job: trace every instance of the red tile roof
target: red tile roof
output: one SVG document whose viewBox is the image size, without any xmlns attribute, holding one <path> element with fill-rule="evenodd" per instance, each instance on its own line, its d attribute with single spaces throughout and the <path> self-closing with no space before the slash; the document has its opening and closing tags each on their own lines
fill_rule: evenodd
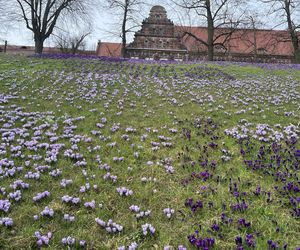
<svg viewBox="0 0 300 250">
<path fill-rule="evenodd" d="M 232 35 L 231 39 L 226 42 L 225 46 L 228 52 L 240 54 L 248 54 L 253 53 L 255 46 L 258 53 L 271 55 L 292 56 L 293 54 L 293 48 L 289 38 L 288 32 L 283 30 L 245 29 L 237 29 Z M 121 43 L 115 43 L 101 42 L 97 49 L 97 55 L 100 56 L 121 57 Z M 176 32 L 182 34 L 187 31 L 193 34 L 204 41 L 207 41 L 207 27 L 189 27 L 175 26 Z M 208 50 L 204 45 L 196 41 L 193 37 L 186 35 L 181 39 L 183 44 L 190 52 L 204 52 Z M 225 32 L 230 31 L 225 29 L 215 29 L 215 37 Z M 224 42 L 225 36 L 220 36 L 217 41 L 220 43 Z"/>
<path fill-rule="evenodd" d="M 292 45 L 289 39 L 289 35 L 287 31 L 280 30 L 246 29 L 238 29 L 233 32 L 231 38 L 225 44 L 226 49 L 232 53 L 249 54 L 254 51 L 255 46 L 258 51 L 264 51 L 265 54 L 280 55 L 293 55 L 293 50 Z M 184 27 L 176 26 L 177 32 L 185 33 L 185 31 L 190 32 L 199 38 L 205 41 L 207 40 L 207 27 Z M 183 43 L 189 51 L 206 51 L 205 47 L 193 37 L 186 35 L 183 38 Z M 228 29 L 215 29 L 215 37 L 223 33 L 228 33 L 231 31 Z M 221 36 L 215 41 L 219 43 L 223 43 L 225 39 L 225 36 Z"/>
</svg>

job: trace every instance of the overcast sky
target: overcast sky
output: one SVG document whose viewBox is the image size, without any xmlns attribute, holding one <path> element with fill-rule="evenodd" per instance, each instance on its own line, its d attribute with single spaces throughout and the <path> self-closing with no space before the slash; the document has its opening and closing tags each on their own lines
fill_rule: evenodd
<svg viewBox="0 0 300 250">
<path fill-rule="evenodd" d="M 106 11 L 99 7 L 99 9 L 95 8 L 93 15 L 93 31 L 87 39 L 87 49 L 95 50 L 98 40 L 104 41 L 117 42 L 121 41 L 120 37 L 111 34 L 109 31 L 116 30 L 116 26 L 113 25 L 117 19 L 115 15 Z M 22 45 L 33 45 L 33 37 L 31 32 L 25 28 L 24 22 L 14 26 L 16 27 L 10 29 L 6 32 L 1 34 L 0 39 L 1 37 L 0 44 L 3 40 L 7 40 L 9 44 Z M 139 14 L 138 19 L 141 21 L 148 16 L 150 10 L 153 5 L 161 5 L 165 7 L 169 18 L 178 24 L 184 21 L 180 16 L 178 11 L 179 7 L 175 7 L 171 2 L 167 2 L 168 0 L 161 1 L 157 0 L 150 0 Z M 260 5 L 259 9 L 255 1 L 250 1 L 248 8 L 257 12 L 262 9 Z M 45 42 L 45 46 L 53 46 L 53 39 L 47 39 Z M 133 38 L 133 34 L 128 37 L 128 42 L 131 42 Z M 265 27 L 271 28 L 270 24 Z M 201 25 L 201 23 L 197 23 L 197 25 Z"/>
</svg>

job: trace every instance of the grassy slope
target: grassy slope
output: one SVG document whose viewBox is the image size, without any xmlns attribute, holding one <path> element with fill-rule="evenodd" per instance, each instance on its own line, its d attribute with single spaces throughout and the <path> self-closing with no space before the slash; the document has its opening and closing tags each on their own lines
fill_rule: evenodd
<svg viewBox="0 0 300 250">
<path fill-rule="evenodd" d="M 235 249 L 235 236 L 259 232 L 256 242 L 256 249 L 267 249 L 267 240 L 271 238 L 282 245 L 287 241 L 291 250 L 300 245 L 300 219 L 290 216 L 290 208 L 281 203 L 281 198 L 274 195 L 271 203 L 266 202 L 266 194 L 256 197 L 253 193 L 258 184 L 264 192 L 271 191 L 273 196 L 275 183 L 274 177 L 247 170 L 239 153 L 240 147 L 234 139 L 224 135 L 224 129 L 235 127 L 242 118 L 255 124 L 262 123 L 287 125 L 299 123 L 299 98 L 276 106 L 265 101 L 269 94 L 274 95 L 289 86 L 287 82 L 291 80 L 299 80 L 299 72 L 287 73 L 283 71 L 268 71 L 252 67 L 248 67 L 208 65 L 199 69 L 197 65 L 177 66 L 165 66 L 92 62 L 76 60 L 56 61 L 55 60 L 0 57 L 0 93 L 19 95 L 19 98 L 10 100 L 9 105 L 13 104 L 24 107 L 24 111 L 54 111 L 54 117 L 43 117 L 38 123 L 59 124 L 57 135 L 63 134 L 63 121 L 67 116 L 75 117 L 84 116 L 85 120 L 73 122 L 77 125 L 75 133 L 93 138 L 92 143 L 78 142 L 79 152 L 83 154 L 87 162 L 88 179 L 82 175 L 82 168 L 74 166 L 74 162 L 63 157 L 63 151 L 72 145 L 66 138 L 58 140 L 66 145 L 60 154 L 58 162 L 50 164 L 53 169 L 58 168 L 62 170 L 62 176 L 53 179 L 46 173 L 37 181 L 24 179 L 24 174 L 33 168 L 31 164 L 24 172 L 13 177 L 1 180 L 0 187 L 4 187 L 11 192 L 9 186 L 15 179 L 22 179 L 30 184 L 30 190 L 22 191 L 22 202 L 12 202 L 12 208 L 8 216 L 13 218 L 15 225 L 11 228 L 0 227 L 0 248 L 22 249 L 36 247 L 35 231 L 39 230 L 44 233 L 50 231 L 54 232 L 49 249 L 62 249 L 61 238 L 70 235 L 78 240 L 85 239 L 90 249 L 116 249 L 117 246 L 126 245 L 133 241 L 139 242 L 140 249 L 161 249 L 166 245 L 177 246 L 181 244 L 191 248 L 186 237 L 201 227 L 200 235 L 216 238 L 216 249 Z M 204 157 L 203 147 L 211 140 L 211 135 L 205 135 L 202 128 L 197 130 L 192 124 L 197 117 L 206 119 L 210 116 L 219 127 L 213 132 L 217 137 L 218 149 L 208 149 L 207 158 L 210 164 L 214 159 L 217 163 L 217 170 L 208 169 L 214 176 L 207 181 L 199 180 L 190 181 L 187 186 L 180 185 L 183 179 L 190 176 L 193 171 L 203 171 L 198 162 Z M 222 80 L 213 74 L 208 74 L 216 69 L 233 76 L 242 82 L 248 80 L 250 85 L 259 82 L 267 92 L 252 93 L 248 88 L 233 86 L 226 77 Z M 235 204 L 237 199 L 229 192 L 230 179 L 238 183 L 239 191 L 247 193 L 245 197 L 249 206 L 245 212 L 231 212 L 230 205 Z M 87 210 L 83 205 L 71 206 L 61 203 L 61 196 L 66 194 L 78 196 L 84 201 L 96 200 L 96 204 L 103 203 L 103 209 Z M 109 235 L 94 222 L 96 217 L 106 220 L 111 219 L 124 226 L 124 233 Z M 99 170 L 95 157 L 99 154 L 103 163 L 108 163 L 112 168 L 111 173 L 118 176 L 117 184 L 102 180 L 105 170 Z M 157 151 L 151 150 L 151 141 L 159 142 L 158 135 L 171 136 L 172 148 L 162 147 Z M 204 208 L 194 214 L 183 204 L 188 197 L 203 200 Z M 151 217 L 136 220 L 128 208 L 132 204 L 139 205 L 142 210 L 152 210 Z M 34 221 L 32 216 L 40 213 L 47 204 L 56 211 L 53 219 L 45 218 Z M 149 222 L 157 229 L 154 236 L 142 236 L 141 225 Z M 168 174 L 159 162 L 168 157 L 173 159 L 174 174 Z M 52 196 L 36 204 L 31 199 L 35 194 L 46 190 L 50 191 Z M 109 121 L 101 131 L 103 138 L 91 134 L 91 130 L 99 130 L 96 125 L 103 116 Z M 120 197 L 115 189 L 120 186 L 128 187 L 134 191 L 133 197 Z M 81 194 L 78 189 L 87 182 L 98 185 L 98 189 Z M 125 141 L 120 138 L 127 127 L 134 127 L 138 132 L 129 135 L 130 141 Z M 221 222 L 221 215 L 225 204 L 227 216 L 233 219 L 232 225 L 227 225 Z M 230 150 L 233 158 L 228 162 L 221 162 L 222 149 Z M 231 102 L 234 95 L 244 101 L 245 97 L 257 98 L 255 103 Z M 64 222 L 62 218 L 64 213 L 74 214 L 77 220 L 73 223 Z M 175 209 L 175 215 L 170 219 L 166 218 L 162 210 L 167 207 Z M 241 217 L 252 223 L 249 229 L 238 226 L 237 222 Z M 59 184 L 62 178 L 73 180 L 73 184 L 65 189 L 61 188 Z M 102 82 L 107 83 L 107 99 L 100 98 Z M 87 101 L 87 94 L 94 84 L 98 87 L 96 96 L 90 97 Z M 183 127 L 191 130 L 191 140 L 186 139 L 182 131 Z M 215 221 L 221 228 L 220 232 L 211 232 L 210 228 Z M 120 130 L 112 134 L 110 130 L 114 123 L 120 123 Z M 155 182 L 141 183 L 141 177 L 156 178 Z M 101 145 L 101 150 L 97 152 L 89 152 L 87 148 Z M 186 71 L 199 74 L 189 78 L 183 77 Z M 126 158 L 123 162 L 117 163 L 112 160 L 116 156 Z M 173 135 L 167 131 L 171 128 L 176 128 L 179 132 Z M 24 159 L 15 159 L 16 165 L 24 165 Z M 117 141 L 117 148 L 111 148 L 106 144 Z M 293 116 L 286 117 L 283 112 L 296 111 Z M 275 89 L 270 90 L 275 78 L 278 83 Z M 149 134 L 145 141 L 141 141 L 140 137 L 145 133 Z M 132 156 L 135 151 L 139 151 L 139 159 Z M 192 86 L 201 79 L 201 87 Z M 34 154 L 25 148 L 24 155 Z M 45 150 L 41 150 L 35 154 L 45 155 Z M 45 165 L 45 161 L 39 160 L 37 165 Z M 197 163 L 195 168 L 190 167 L 193 160 Z M 152 166 L 146 165 L 147 161 L 154 161 Z M 208 208 L 208 202 L 213 202 L 213 208 Z M 156 93 L 157 89 L 161 89 L 161 97 Z M 207 96 L 212 96 L 215 101 L 209 101 Z M 171 102 L 171 98 L 176 98 L 176 105 Z M 234 113 L 244 109 L 246 113 Z M 206 82 L 205 73 L 211 80 Z M 18 121 L 15 126 L 21 126 L 22 122 Z M 44 135 L 43 142 L 49 141 Z M 127 170 L 128 166 L 132 166 L 132 171 Z M 220 84 L 210 84 L 220 80 Z M 152 132 L 147 132 L 146 128 L 151 128 Z M 257 155 L 254 149 L 250 154 Z M 0 200 L 6 197 L 0 194 Z M 80 78 L 80 85 L 75 81 Z M 0 217 L 7 215 L 0 212 Z M 9 152 L 4 156 L 10 158 Z M 295 89 L 300 92 L 299 85 Z M 162 87 L 165 82 L 167 88 Z M 89 72 L 95 73 L 89 76 Z M 280 231 L 276 232 L 278 226 Z"/>
</svg>

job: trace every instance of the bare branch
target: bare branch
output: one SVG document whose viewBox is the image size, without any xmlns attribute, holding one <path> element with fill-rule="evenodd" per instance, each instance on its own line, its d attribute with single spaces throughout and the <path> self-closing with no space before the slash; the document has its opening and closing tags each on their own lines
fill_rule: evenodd
<svg viewBox="0 0 300 250">
<path fill-rule="evenodd" d="M 11 17 L 15 16 L 19 16 L 25 24 L 27 28 L 33 33 L 35 44 L 35 53 L 42 53 L 44 41 L 52 35 L 54 30 L 58 25 L 59 21 L 68 17 L 75 17 L 79 19 L 85 17 L 87 10 L 92 2 L 91 0 L 80 0 L 82 1 L 74 0 L 10 0 L 6 5 L 6 9 L 10 10 Z"/>
<path fill-rule="evenodd" d="M 79 49 L 84 49 L 85 43 L 84 41 L 87 36 L 91 34 L 91 32 L 89 31 L 83 31 L 77 34 L 78 35 L 71 34 L 68 32 L 65 33 L 61 32 L 58 34 L 56 35 L 55 33 L 55 41 L 56 47 L 57 47 L 64 53 L 69 53 L 74 54 L 78 53 Z"/>
<path fill-rule="evenodd" d="M 279 23 L 280 24 L 284 22 L 286 23 L 288 30 L 290 38 L 294 51 L 294 57 L 296 62 L 300 63 L 300 38 L 298 30 L 300 26 L 300 23 L 296 24 L 296 21 L 300 22 L 299 18 L 300 12 L 300 1 L 298 0 L 261 0 L 262 3 L 264 3 L 269 6 L 270 10 L 270 12 L 272 12 L 278 15 L 279 14 L 282 18 Z"/>
<path fill-rule="evenodd" d="M 116 32 L 108 31 L 112 34 L 118 34 L 119 38 L 120 36 L 122 40 L 122 47 L 121 56 L 124 57 L 125 55 L 125 49 L 127 42 L 127 35 L 140 26 L 140 22 L 138 22 L 136 17 L 138 14 L 142 5 L 143 5 L 143 2 L 139 0 L 106 0 L 106 9 L 109 9 L 110 11 L 114 11 L 114 15 L 119 14 L 119 19 L 120 23 L 119 26 L 120 32 Z"/>
<path fill-rule="evenodd" d="M 213 60 L 214 56 L 214 47 L 223 45 L 224 47 L 238 26 L 241 18 L 243 14 L 238 17 L 234 18 L 234 13 L 233 9 L 243 2 L 240 0 L 179 0 L 172 0 L 179 6 L 190 11 L 194 11 L 199 17 L 199 19 L 203 19 L 207 25 L 207 40 L 199 39 L 196 33 L 190 32 L 183 32 L 184 36 L 189 36 L 198 42 L 207 47 L 208 53 L 208 60 Z"/>
</svg>

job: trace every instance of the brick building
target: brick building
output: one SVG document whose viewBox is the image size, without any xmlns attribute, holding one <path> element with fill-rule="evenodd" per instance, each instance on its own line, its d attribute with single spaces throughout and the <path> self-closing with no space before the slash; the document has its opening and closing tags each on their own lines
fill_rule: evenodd
<svg viewBox="0 0 300 250">
<path fill-rule="evenodd" d="M 150 11 L 149 17 L 145 19 L 142 23 L 141 30 L 135 33 L 134 41 L 126 47 L 126 56 L 132 58 L 164 59 L 183 59 L 187 58 L 188 52 L 185 46 L 181 42 L 181 38 L 180 33 L 176 33 L 175 27 L 172 21 L 168 19 L 166 11 L 164 7 L 160 6 L 153 6 Z"/>
<path fill-rule="evenodd" d="M 207 60 L 207 48 L 201 42 L 197 41 L 196 37 L 203 41 L 207 40 L 207 27 L 190 27 L 176 26 L 167 16 L 165 8 L 157 5 L 152 7 L 150 11 L 149 17 L 142 22 L 141 30 L 135 33 L 133 42 L 127 45 L 125 52 L 126 57 L 133 58 L 149 59 L 164 60 L 168 59 L 181 60 Z M 273 62 L 288 63 L 293 62 L 293 49 L 292 44 L 289 40 L 289 33 L 285 30 L 247 29 L 235 29 L 229 40 L 219 35 L 222 33 L 228 33 L 226 29 L 219 28 L 215 30 L 215 37 L 218 37 L 216 42 L 223 45 L 219 45 L 214 48 L 214 60 L 258 62 Z M 102 42 L 98 44 L 97 55 L 104 56 L 121 57 L 121 44 Z M 189 33 L 194 35 L 188 35 Z"/>
<path fill-rule="evenodd" d="M 109 57 L 121 57 L 122 44 L 121 43 L 103 42 L 99 40 L 98 43 L 97 48 L 96 55 L 100 56 Z"/>
</svg>

